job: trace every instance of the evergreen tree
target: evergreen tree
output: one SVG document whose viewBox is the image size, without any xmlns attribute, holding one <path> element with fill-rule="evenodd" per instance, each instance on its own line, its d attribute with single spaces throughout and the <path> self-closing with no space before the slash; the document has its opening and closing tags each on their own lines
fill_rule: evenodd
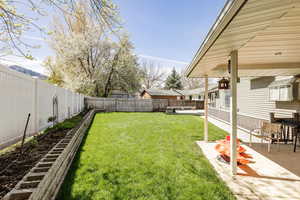
<svg viewBox="0 0 300 200">
<path fill-rule="evenodd" d="M 182 86 L 181 77 L 176 71 L 174 67 L 171 73 L 167 78 L 165 82 L 165 88 L 168 89 L 182 89 Z"/>
</svg>

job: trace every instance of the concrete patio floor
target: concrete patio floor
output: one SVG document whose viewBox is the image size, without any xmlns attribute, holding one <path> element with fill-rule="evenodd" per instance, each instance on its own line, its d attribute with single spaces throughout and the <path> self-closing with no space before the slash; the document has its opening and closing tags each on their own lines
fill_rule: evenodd
<svg viewBox="0 0 300 200">
<path fill-rule="evenodd" d="M 279 148 L 276 143 L 271 145 L 271 150 L 269 153 L 267 150 L 267 144 L 262 144 L 260 139 L 255 137 L 253 137 L 253 143 L 251 147 L 254 150 L 269 159 L 290 171 L 298 176 L 300 176 L 300 147 L 298 146 L 296 152 L 293 152 L 293 144 L 279 144 Z M 209 117 L 209 122 L 228 132 L 232 131 L 231 130 L 230 124 L 221 121 L 211 117 Z M 249 132 L 243 129 L 238 129 L 238 138 L 242 140 L 244 144 L 248 145 L 249 147 Z"/>
<path fill-rule="evenodd" d="M 261 154 L 267 158 L 278 164 L 282 167 L 286 168 L 286 169 L 300 177 L 300 147 L 297 147 L 297 151 L 293 153 L 293 144 L 280 144 L 278 149 L 276 144 L 271 145 L 271 152 L 267 152 L 266 147 L 267 149 L 267 144 L 256 143 L 252 144 L 251 148 L 257 152 Z"/>
<path fill-rule="evenodd" d="M 190 115 L 194 115 L 203 116 L 204 114 L 204 110 L 176 110 L 176 114 Z"/>
<path fill-rule="evenodd" d="M 213 142 L 206 143 L 202 141 L 197 142 L 202 151 L 219 175 L 226 183 L 239 200 L 300 200 L 300 147 L 298 147 L 297 152 L 293 152 L 293 145 L 280 144 L 279 147 L 275 144 L 271 145 L 271 151 L 267 153 L 267 144 L 261 144 L 259 139 L 254 137 L 253 143 L 250 149 L 248 145 L 249 139 L 249 134 L 246 130 L 238 129 L 238 138 L 243 141 L 243 147 L 247 148 L 247 153 L 250 154 L 255 162 L 245 166 L 238 166 L 238 175 L 232 178 L 231 174 L 230 165 L 221 162 L 216 159 L 218 154 L 213 147 L 217 144 Z M 217 120 L 214 118 L 209 117 L 209 122 L 228 132 L 231 130 L 230 124 Z"/>
<path fill-rule="evenodd" d="M 224 130 L 229 133 L 231 131 L 231 127 L 229 123 L 216 119 L 212 117 L 208 117 L 208 121 L 218 127 Z M 244 129 L 238 128 L 237 133 L 237 137 L 244 142 L 249 142 L 249 132 Z M 253 143 L 259 143 L 260 141 L 260 139 L 255 137 L 253 137 Z M 204 119 L 204 116 L 201 117 Z"/>
<path fill-rule="evenodd" d="M 300 200 L 300 177 L 279 165 L 246 145 L 243 145 L 251 156 L 253 156 L 254 163 L 238 167 L 238 175 L 232 178 L 231 174 L 230 165 L 221 162 L 216 159 L 218 153 L 214 150 L 215 142 L 206 143 L 202 141 L 198 141 L 197 143 L 222 180 L 224 181 L 239 200 L 283 200 Z"/>
</svg>

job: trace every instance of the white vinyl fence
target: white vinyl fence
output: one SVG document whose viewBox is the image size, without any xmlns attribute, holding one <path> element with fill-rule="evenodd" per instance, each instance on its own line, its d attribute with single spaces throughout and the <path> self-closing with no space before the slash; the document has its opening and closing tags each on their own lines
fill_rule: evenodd
<svg viewBox="0 0 300 200">
<path fill-rule="evenodd" d="M 51 125 L 48 121 L 49 117 L 56 116 L 58 121 L 60 122 L 82 111 L 84 107 L 84 96 L 50 84 L 44 81 L 32 78 L 31 77 L 18 72 L 13 71 L 3 66 L 0 66 L 0 149 L 17 141 L 22 137 L 28 114 L 30 113 L 31 115 L 27 131 L 28 136 L 43 130 Z"/>
</svg>

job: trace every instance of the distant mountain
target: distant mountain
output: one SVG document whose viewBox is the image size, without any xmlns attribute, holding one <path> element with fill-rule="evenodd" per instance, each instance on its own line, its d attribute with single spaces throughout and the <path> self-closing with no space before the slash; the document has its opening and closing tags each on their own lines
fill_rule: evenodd
<svg viewBox="0 0 300 200">
<path fill-rule="evenodd" d="M 27 69 L 17 65 L 13 65 L 8 67 L 9 68 L 16 71 L 23 73 L 32 77 L 37 77 L 37 78 L 42 80 L 46 80 L 48 77 L 44 75 L 37 72 L 33 71 L 29 69 Z"/>
</svg>

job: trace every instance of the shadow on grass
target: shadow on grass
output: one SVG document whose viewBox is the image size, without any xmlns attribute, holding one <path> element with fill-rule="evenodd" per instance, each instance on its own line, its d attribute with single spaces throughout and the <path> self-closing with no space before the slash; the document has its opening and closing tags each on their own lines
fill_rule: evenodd
<svg viewBox="0 0 300 200">
<path fill-rule="evenodd" d="M 65 199 L 69 200 L 74 199 L 78 200 L 91 199 L 91 196 L 94 195 L 90 193 L 92 192 L 86 193 L 84 193 L 77 197 L 71 198 L 73 184 L 75 183 L 76 170 L 79 168 L 80 168 L 80 162 L 81 154 L 83 151 L 83 146 L 85 145 L 88 134 L 92 125 L 94 121 L 94 119 L 97 113 L 96 113 L 93 118 L 84 136 L 80 146 L 69 169 L 67 174 L 56 198 L 56 200 L 61 200 Z"/>
</svg>

